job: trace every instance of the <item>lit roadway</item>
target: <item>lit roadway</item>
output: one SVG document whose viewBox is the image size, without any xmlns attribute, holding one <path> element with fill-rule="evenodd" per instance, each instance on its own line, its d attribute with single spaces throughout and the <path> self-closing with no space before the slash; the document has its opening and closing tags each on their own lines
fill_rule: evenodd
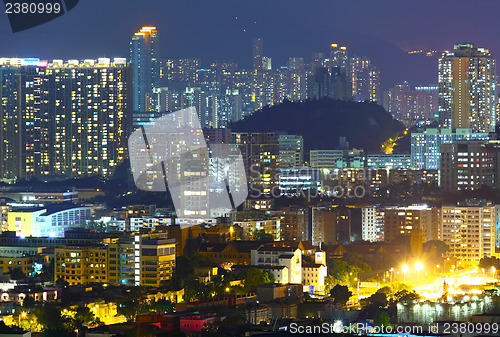
<svg viewBox="0 0 500 337">
<path fill-rule="evenodd" d="M 448 295 L 463 295 L 464 291 L 459 288 L 462 286 L 469 286 L 470 290 L 466 290 L 468 294 L 479 294 L 483 292 L 481 288 L 488 284 L 497 283 L 496 279 L 490 276 L 483 274 L 479 274 L 477 269 L 473 269 L 471 270 L 465 271 L 444 277 L 440 277 L 429 283 L 419 285 L 414 287 L 414 290 L 420 295 L 426 299 L 431 300 L 436 300 L 442 297 L 443 293 L 443 284 L 445 281 L 448 286 Z"/>
<path fill-rule="evenodd" d="M 463 295 L 465 292 L 459 288 L 462 286 L 468 286 L 467 294 L 478 295 L 483 292 L 482 288 L 486 285 L 496 283 L 498 280 L 486 274 L 478 273 L 477 268 L 465 271 L 457 272 L 452 274 L 437 278 L 433 281 L 415 286 L 412 288 L 424 299 L 438 301 L 443 295 L 443 284 L 445 281 L 448 286 L 448 295 L 452 296 L 457 295 Z M 358 305 L 359 299 L 368 298 L 378 290 L 373 288 L 360 288 L 359 291 L 356 287 L 352 287 L 351 290 L 353 294 L 349 302 L 348 307 L 353 307 Z"/>
</svg>

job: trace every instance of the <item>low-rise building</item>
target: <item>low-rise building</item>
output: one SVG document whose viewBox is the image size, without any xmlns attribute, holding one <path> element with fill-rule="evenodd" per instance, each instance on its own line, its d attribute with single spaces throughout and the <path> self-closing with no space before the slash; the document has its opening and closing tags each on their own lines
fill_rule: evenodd
<svg viewBox="0 0 500 337">
<path fill-rule="evenodd" d="M 108 265 L 108 248 L 102 245 L 88 246 L 72 246 L 68 245 L 55 249 L 54 255 L 55 257 L 55 281 L 61 279 L 67 282 L 70 286 L 75 285 L 82 285 L 90 283 L 108 283 L 108 277 L 107 269 Z"/>
<path fill-rule="evenodd" d="M 411 166 L 411 154 L 367 154 L 367 167 L 375 169 L 391 169 L 395 168 L 400 169 L 409 169 Z"/>
<path fill-rule="evenodd" d="M 311 193 L 316 194 L 320 192 L 322 179 L 321 178 L 321 172 L 319 168 L 314 168 L 302 166 L 297 167 L 291 167 L 280 169 L 279 184 L 280 195 L 299 195 L 307 190 Z"/>
<path fill-rule="evenodd" d="M 262 265 L 258 266 L 258 268 L 264 271 L 269 273 L 274 279 L 274 283 L 284 284 L 288 284 L 289 282 L 289 271 L 287 267 L 285 266 L 271 266 Z"/>
<path fill-rule="evenodd" d="M 64 232 L 71 228 L 79 227 L 91 218 L 91 207 L 82 207 L 71 205 L 51 205 L 47 207 L 29 208 L 18 208 L 8 212 L 7 223 L 8 230 L 16 232 L 16 235 L 22 237 L 64 237 Z"/>
<path fill-rule="evenodd" d="M 37 272 L 41 271 L 43 265 L 48 264 L 50 258 L 46 255 L 40 255 L 30 255 L 14 257 L 0 257 L 0 267 L 4 274 L 8 273 L 15 269 L 19 269 L 25 275 L 29 277 L 34 277 Z"/>
<path fill-rule="evenodd" d="M 214 263 L 230 265 L 251 265 L 251 250 L 256 249 L 261 246 L 261 243 L 256 241 L 248 241 L 238 240 L 236 241 L 232 241 L 226 244 L 224 243 L 202 243 L 198 251 L 198 253 L 206 257 Z"/>
<path fill-rule="evenodd" d="M 237 225 L 243 229 L 243 240 L 249 240 L 253 239 L 253 234 L 255 231 L 264 230 L 267 234 L 271 234 L 273 236 L 273 240 L 277 241 L 281 240 L 281 221 L 280 217 L 274 217 L 269 219 L 248 220 L 242 221 L 235 221 L 233 225 Z"/>
<path fill-rule="evenodd" d="M 314 293 L 323 295 L 325 292 L 325 279 L 327 275 L 327 269 L 326 265 L 322 264 L 314 263 L 302 263 L 302 274 L 303 284 L 309 287 L 309 293 Z"/>
<path fill-rule="evenodd" d="M 171 278 L 175 267 L 175 239 L 151 238 L 147 235 L 136 234 L 132 237 L 111 239 L 105 244 L 90 246 L 64 246 L 55 249 L 55 280 L 61 278 L 71 285 L 75 285 L 91 283 L 109 283 L 115 285 L 160 286 L 161 282 Z"/>
<path fill-rule="evenodd" d="M 300 284 L 302 283 L 302 257 L 301 250 L 297 248 L 287 247 L 279 246 L 281 247 L 263 246 L 251 251 L 251 264 L 258 266 L 266 265 L 277 266 L 286 266 L 289 272 L 288 281 L 289 283 Z"/>
</svg>

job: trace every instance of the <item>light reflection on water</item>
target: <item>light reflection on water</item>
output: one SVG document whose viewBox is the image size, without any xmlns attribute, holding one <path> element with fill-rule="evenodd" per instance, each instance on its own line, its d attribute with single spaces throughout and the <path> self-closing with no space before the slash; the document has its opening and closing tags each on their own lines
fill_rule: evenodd
<svg viewBox="0 0 500 337">
<path fill-rule="evenodd" d="M 397 308 L 397 319 L 399 324 L 404 323 L 427 324 L 437 321 L 470 321 L 471 315 L 481 314 L 492 307 L 492 301 L 487 298 L 483 298 L 477 301 L 451 304 L 449 303 L 435 303 L 431 302 L 417 303 L 398 303 Z"/>
</svg>

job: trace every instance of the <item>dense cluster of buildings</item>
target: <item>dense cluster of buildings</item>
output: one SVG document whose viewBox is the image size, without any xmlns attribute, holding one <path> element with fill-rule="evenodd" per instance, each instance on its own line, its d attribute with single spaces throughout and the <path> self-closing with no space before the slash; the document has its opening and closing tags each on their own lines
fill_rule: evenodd
<svg viewBox="0 0 500 337">
<path fill-rule="evenodd" d="M 202 127 L 222 128 L 249 115 L 259 108 L 281 102 L 285 99 L 294 100 L 329 97 L 338 99 L 375 102 L 380 100 L 380 72 L 367 57 L 349 57 L 347 48 L 331 44 L 329 55 L 317 53 L 309 65 L 301 58 L 290 58 L 286 67 L 272 67 L 271 58 L 263 55 L 263 42 L 261 38 L 253 41 L 253 63 L 251 69 L 240 69 L 235 62 L 215 63 L 203 68 L 198 59 L 162 59 L 159 54 L 159 34 L 155 27 L 145 26 L 133 35 L 130 44 L 130 58 L 43 61 L 35 58 L 0 58 L 0 140 L 0 179 L 11 181 L 33 178 L 78 177 L 98 174 L 109 178 L 126 156 L 126 139 L 133 129 L 165 113 L 189 107 L 196 107 Z"/>
<path fill-rule="evenodd" d="M 196 274 L 200 283 L 211 283 L 218 267 L 240 276 L 253 267 L 271 275 L 275 284 L 255 289 L 260 295 L 245 294 L 237 299 L 243 302 L 258 295 L 286 301 L 287 293 L 326 295 L 329 261 L 341 259 L 348 252 L 364 257 L 376 273 L 410 259 L 424 257 L 424 243 L 440 240 L 450 247 L 446 255 L 449 267 L 472 264 L 487 256 L 500 256 L 500 205 L 477 199 L 438 205 L 389 203 L 386 198 L 392 186 L 424 186 L 447 193 L 500 187 L 500 142 L 495 131 L 497 112 L 495 61 L 486 49 L 462 43 L 439 59 L 438 86 L 412 87 L 405 81 L 381 95 L 379 70 L 369 58 L 349 55 L 347 48 L 331 43 L 329 54 L 315 53 L 308 65 L 303 58 L 290 58 L 287 67 L 273 67 L 271 58 L 264 56 L 262 39 L 253 40 L 252 69 L 241 69 L 233 62 L 215 63 L 203 68 L 198 59 L 162 59 L 159 54 L 159 35 L 155 27 L 146 26 L 132 36 L 129 59 L 68 60 L 0 59 L 0 181 L 13 182 L 17 180 L 78 178 L 93 175 L 110 178 L 127 156 L 126 140 L 132 131 L 168 112 L 195 106 L 207 145 L 232 144 L 240 151 L 249 187 L 249 197 L 241 207 L 221 216 L 189 222 L 171 209 L 158 209 L 153 205 L 131 205 L 115 210 L 95 200 L 104 194 L 92 189 L 45 191 L 4 187 L 0 191 L 0 272 L 35 277 L 52 261 L 54 280 L 69 286 L 103 285 L 161 287 L 174 277 L 177 257 L 195 252 L 215 265 Z M 264 106 L 290 100 L 327 98 L 383 103 L 390 114 L 409 125 L 411 153 L 367 153 L 362 149 L 351 148 L 344 136 L 336 149 L 313 149 L 306 151 L 303 136 L 278 132 L 232 132 L 228 123 L 239 121 Z M 180 317 L 162 317 L 165 321 L 185 319 L 185 324 L 210 323 L 213 316 Z M 275 200 L 284 196 L 308 201 L 285 205 Z M 216 299 L 210 303 L 183 303 L 194 310 L 216 303 Z M 16 297 L 8 282 L 3 285 L 11 290 L 0 303 Z M 209 192 L 201 189 L 188 192 L 198 197 Z M 45 297 L 57 298 L 57 293 L 45 293 Z M 223 301 L 237 302 L 233 294 Z M 235 279 L 234 285 L 241 286 L 242 279 Z M 141 317 L 146 322 L 159 318 Z"/>
</svg>

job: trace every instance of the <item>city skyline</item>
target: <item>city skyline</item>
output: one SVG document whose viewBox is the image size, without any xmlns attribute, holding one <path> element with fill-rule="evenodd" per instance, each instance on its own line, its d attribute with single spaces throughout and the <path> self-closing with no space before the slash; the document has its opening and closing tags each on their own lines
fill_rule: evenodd
<svg viewBox="0 0 500 337">
<path fill-rule="evenodd" d="M 61 15 L 55 20 L 15 33 L 0 21 L 5 46 L 0 50 L 0 336 L 184 336 L 188 337 L 289 336 L 295 333 L 389 336 L 451 336 L 500 333 L 500 158 L 500 105 L 496 60 L 500 53 L 495 23 L 500 1 L 441 1 L 299 0 L 263 2 L 151 0 L 123 3 L 113 0 L 67 0 L 4 3 L 13 31 Z"/>
<path fill-rule="evenodd" d="M 284 6 L 278 3 L 263 7 L 223 2 L 209 5 L 200 3 L 190 6 L 175 1 L 168 4 L 151 3 L 149 7 L 133 3 L 126 7 L 122 6 L 118 9 L 115 2 L 111 1 L 99 5 L 100 10 L 95 13 L 92 1 L 81 4 L 66 15 L 44 25 L 28 31 L 14 34 L 9 31 L 7 20 L 0 24 L 5 42 L 4 56 L 33 56 L 43 58 L 89 58 L 101 56 L 118 57 L 128 55 L 127 47 L 130 35 L 139 27 L 146 24 L 156 25 L 162 33 L 162 55 L 166 58 L 180 58 L 201 57 L 203 61 L 234 59 L 245 68 L 251 65 L 251 40 L 261 36 L 266 43 L 265 54 L 272 56 L 276 64 L 285 64 L 287 57 L 302 57 L 308 60 L 313 52 L 323 51 L 323 47 L 336 42 L 347 46 L 355 54 L 369 57 L 380 67 L 383 74 L 382 85 L 384 90 L 399 82 L 407 80 L 416 85 L 428 85 L 437 81 L 433 71 L 439 55 L 428 57 L 418 54 L 407 55 L 407 51 L 423 49 L 437 51 L 450 50 L 456 42 L 470 41 L 491 50 L 494 57 L 500 53 L 494 32 L 493 20 L 486 20 L 487 16 L 496 12 L 499 5 L 491 2 L 469 8 L 466 1 L 423 2 L 402 5 L 395 1 L 374 4 L 364 1 L 349 3 L 332 4 L 319 1 L 317 7 L 307 8 L 297 1 Z M 465 10 L 470 14 L 471 25 L 474 29 L 465 29 L 451 19 L 456 13 Z M 280 9 L 289 20 L 271 20 L 272 11 Z M 327 14 L 338 11 L 343 13 L 332 21 Z M 96 25 L 88 25 L 87 15 L 93 15 Z M 410 11 L 415 19 L 401 20 Z M 114 9 L 118 11 L 113 19 L 109 15 Z M 355 27 L 350 26 L 350 22 L 361 22 Z M 68 25 L 78 29 L 63 29 Z M 447 30 L 439 30 L 445 23 Z M 80 43 L 69 43 L 72 38 Z M 443 17 L 438 13 L 451 13 Z M 315 17 L 312 25 L 310 17 Z"/>
</svg>

